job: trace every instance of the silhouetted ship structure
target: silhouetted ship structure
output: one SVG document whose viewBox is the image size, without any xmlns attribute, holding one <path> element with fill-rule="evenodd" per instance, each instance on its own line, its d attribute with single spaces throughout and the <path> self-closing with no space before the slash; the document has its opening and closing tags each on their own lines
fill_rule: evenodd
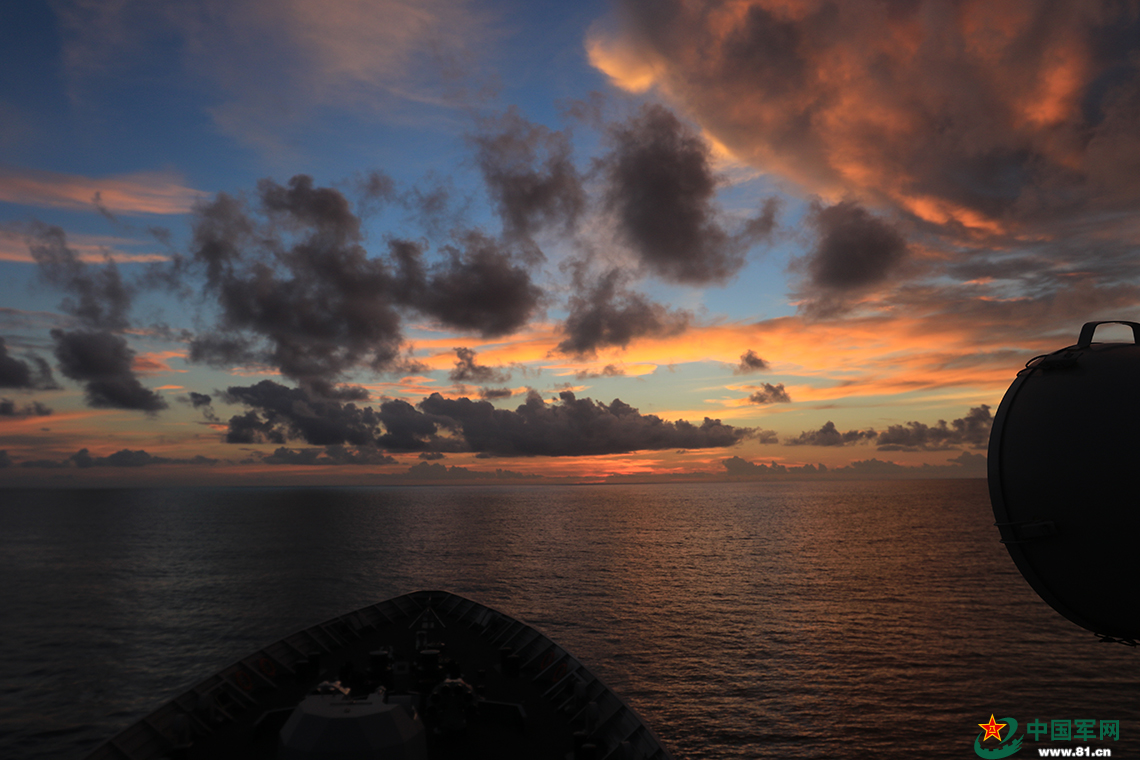
<svg viewBox="0 0 1140 760">
<path fill-rule="evenodd" d="M 306 760 L 437 760 L 441 758 L 667 760 L 673 757 L 637 714 L 572 655 L 530 626 L 471 600 L 443 591 L 420 591 L 391 599 L 305 629 L 248 655 L 161 707 L 98 748 L 88 760 L 271 758 Z"/>
<path fill-rule="evenodd" d="M 1062 615 L 1106 640 L 1140 646 L 1140 613 L 1133 584 L 1140 571 L 1140 554 L 1136 550 L 1136 538 L 1140 531 L 1140 511 L 1136 507 L 1136 423 L 1140 416 L 1140 322 L 1108 320 L 1084 323 L 1076 344 L 1031 359 L 1009 387 L 995 416 L 988 448 L 989 495 L 1000 535 L 1018 569 L 1039 596 Z M 1093 342 L 1094 333 L 1101 324 L 1120 324 L 1132 329 L 1133 342 Z"/>
</svg>

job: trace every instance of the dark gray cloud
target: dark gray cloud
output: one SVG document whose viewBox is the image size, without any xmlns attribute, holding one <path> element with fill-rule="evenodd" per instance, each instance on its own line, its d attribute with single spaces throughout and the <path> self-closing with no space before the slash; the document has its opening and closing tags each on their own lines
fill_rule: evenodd
<svg viewBox="0 0 1140 760">
<path fill-rule="evenodd" d="M 612 269 L 590 283 L 584 267 L 578 266 L 574 273 L 575 294 L 569 300 L 569 313 L 561 328 L 567 337 L 560 342 L 556 350 L 561 353 L 581 357 L 594 355 L 598 349 L 613 346 L 625 347 L 634 340 L 643 337 L 665 337 L 677 335 L 685 331 L 691 322 L 692 314 L 682 310 L 671 310 L 628 288 L 625 284 L 626 275 L 618 269 Z"/>
<path fill-rule="evenodd" d="M 943 419 L 932 426 L 915 421 L 889 426 L 886 431 L 877 432 L 872 429 L 839 432 L 830 420 L 817 431 L 805 431 L 795 438 L 785 441 L 789 445 L 839 446 L 862 442 L 875 443 L 879 451 L 928 451 L 952 449 L 965 446 L 981 450 L 987 446 L 993 419 L 988 405 L 970 408 L 966 415 L 947 424 Z"/>
<path fill-rule="evenodd" d="M 30 252 L 37 264 L 40 279 L 69 294 L 60 306 L 64 311 L 75 316 L 91 327 L 120 332 L 129 325 L 128 317 L 135 287 L 124 283 L 113 260 L 108 256 L 102 265 L 93 267 L 80 260 L 75 251 L 68 247 L 65 233 L 60 227 L 34 222 L 27 227 L 27 240 Z"/>
<path fill-rule="evenodd" d="M 216 465 L 219 460 L 199 455 L 191 458 L 170 458 L 152 455 L 144 450 L 134 450 L 124 449 L 103 457 L 92 456 L 86 447 L 72 455 L 61 460 L 28 460 L 21 462 L 21 467 L 57 469 L 68 467 L 83 469 L 95 467 L 121 467 L 134 468 L 155 465 L 169 464 L 186 465 Z"/>
<path fill-rule="evenodd" d="M 11 467 L 13 463 L 13 461 L 6 450 L 0 450 L 0 469 Z"/>
<path fill-rule="evenodd" d="M 721 461 L 728 475 L 736 477 L 761 478 L 773 476 L 811 476 L 824 474 L 828 472 L 828 468 L 821 463 L 817 465 L 807 464 L 800 466 L 791 466 L 783 465 L 773 461 L 769 464 L 750 462 L 738 456 L 735 456 Z"/>
<path fill-rule="evenodd" d="M 37 459 L 39 460 L 27 460 L 20 462 L 20 466 L 24 468 L 59 469 L 69 466 L 69 462 L 66 460 Z"/>
<path fill-rule="evenodd" d="M 563 233 L 571 232 L 586 205 L 586 196 L 579 173 L 573 163 L 569 135 L 529 122 L 513 107 L 503 115 L 480 123 L 480 131 L 469 138 L 476 149 L 476 160 L 500 218 L 507 237 L 529 239 L 542 227 L 560 227 Z"/>
<path fill-rule="evenodd" d="M 963 452 L 957 457 L 952 458 L 942 465 L 934 465 L 927 463 L 917 466 L 910 466 L 874 459 L 853 461 L 848 465 L 830 469 L 823 464 L 795 466 L 785 466 L 774 461 L 769 464 L 753 463 L 738 457 L 721 460 L 729 476 L 754 479 L 871 479 L 894 478 L 980 478 L 986 475 L 986 459 L 985 455 Z"/>
<path fill-rule="evenodd" d="M 189 401 L 195 409 L 203 407 L 210 406 L 212 402 L 212 398 L 208 395 L 191 391 L 188 393 Z"/>
<path fill-rule="evenodd" d="M 875 441 L 877 434 L 873 429 L 863 430 L 851 430 L 844 432 L 838 431 L 832 421 L 827 421 L 818 431 L 804 431 L 798 436 L 785 441 L 786 445 L 841 446 L 863 442 Z"/>
<path fill-rule="evenodd" d="M 373 214 L 385 204 L 397 200 L 397 195 L 395 182 L 383 172 L 378 170 L 372 170 L 367 172 L 357 174 L 348 183 L 355 193 L 357 200 L 356 212 L 358 217 L 363 217 Z"/>
<path fill-rule="evenodd" d="M 212 406 L 212 399 L 209 395 L 191 391 L 187 396 L 180 396 L 177 400 L 182 403 L 186 403 L 191 405 L 195 409 L 201 410 L 204 418 L 208 421 L 214 423 L 220 422 Z"/>
<path fill-rule="evenodd" d="M 456 244 L 442 246 L 443 260 L 425 269 L 421 263 L 422 247 L 400 240 L 396 256 L 400 264 L 400 280 L 397 295 L 401 303 L 452 328 L 491 337 L 508 334 L 522 327 L 538 310 L 543 292 L 532 280 L 529 271 L 503 243 L 476 230 L 470 230 L 459 235 Z"/>
<path fill-rule="evenodd" d="M 166 401 L 157 393 L 144 387 L 131 369 L 135 354 L 123 337 L 107 331 L 89 331 L 83 330 L 68 332 L 55 329 L 50 332 L 55 344 L 55 353 L 61 372 L 66 376 L 84 384 L 86 404 L 98 408 L 115 408 L 145 411 L 152 414 L 167 407 Z"/>
<path fill-rule="evenodd" d="M 590 371 L 584 371 L 576 373 L 575 377 L 580 380 L 597 378 L 602 377 L 620 377 L 626 374 L 625 370 L 613 364 L 608 364 L 603 367 L 601 371 L 596 372 Z"/>
<path fill-rule="evenodd" d="M 491 401 L 509 398 L 513 396 L 514 392 L 508 388 L 480 388 L 479 393 L 480 398 Z"/>
<path fill-rule="evenodd" d="M 479 365 L 476 360 L 476 352 L 468 348 L 460 347 L 455 349 L 457 356 L 455 367 L 449 374 L 450 379 L 455 382 L 488 383 L 499 383 L 508 381 L 511 377 L 510 372 L 504 372 L 499 368 Z"/>
<path fill-rule="evenodd" d="M 455 432 L 456 422 L 450 418 L 418 411 L 410 404 L 401 400 L 389 400 L 381 405 L 380 415 L 385 433 L 377 438 L 377 444 L 388 450 L 401 451 L 420 451 L 424 450 L 447 451 L 464 451 L 464 445 L 461 439 L 440 436 L 444 432 Z"/>
<path fill-rule="evenodd" d="M 294 450 L 283 447 L 277 449 L 270 455 L 260 461 L 269 464 L 298 465 L 379 465 L 394 464 L 397 460 L 375 449 L 361 448 L 351 449 L 341 446 L 328 446 L 323 449 L 313 448 Z"/>
<path fill-rule="evenodd" d="M 36 401 L 31 402 L 20 405 L 13 401 L 5 398 L 0 398 L 0 417 L 10 417 L 47 416 L 52 414 L 52 410 L 40 402 Z"/>
<path fill-rule="evenodd" d="M 392 273 L 383 261 L 369 258 L 363 247 L 359 221 L 345 197 L 336 189 L 315 187 L 309 177 L 298 174 L 285 187 L 266 179 L 258 183 L 259 214 L 252 213 L 246 204 L 223 193 L 195 211 L 192 246 L 194 261 L 205 270 L 207 292 L 218 300 L 219 322 L 213 331 L 198 335 L 191 344 L 190 359 L 225 366 L 264 361 L 299 382 L 328 388 L 349 369 L 361 364 L 382 371 L 397 361 L 401 341 L 400 318 L 394 306 Z"/>
<path fill-rule="evenodd" d="M 426 413 L 455 420 L 469 450 L 499 456 L 573 456 L 622 453 L 639 450 L 690 449 L 725 447 L 738 443 L 752 431 L 707 418 L 699 426 L 683 421 L 667 422 L 654 415 L 643 415 L 617 398 L 609 405 L 586 398 L 578 400 L 570 390 L 559 393 L 561 403 L 546 405 L 538 394 L 531 393 L 524 404 L 513 411 L 496 409 L 489 402 L 466 399 L 446 399 L 434 393 L 418 405 Z"/>
<path fill-rule="evenodd" d="M 762 405 L 778 403 L 790 403 L 791 399 L 782 383 L 774 385 L 769 383 L 763 383 L 762 386 L 750 395 L 748 400 L 752 403 Z"/>
<path fill-rule="evenodd" d="M 726 281 L 743 266 L 748 246 L 774 229 L 777 203 L 772 200 L 734 236 L 723 228 L 715 202 L 718 181 L 711 168 L 709 148 L 702 139 L 662 105 L 646 105 L 629 121 L 612 126 L 610 136 L 614 149 L 599 161 L 607 182 L 606 202 L 616 213 L 621 236 L 650 270 L 662 278 L 681 283 L 698 284 Z"/>
<path fill-rule="evenodd" d="M 57 388 L 49 365 L 41 358 L 33 356 L 29 357 L 30 363 L 10 356 L 4 338 L 0 336 L 0 387 L 6 388 L 51 389 Z"/>
<path fill-rule="evenodd" d="M 740 362 L 734 369 L 734 375 L 747 374 L 762 371 L 769 369 L 769 364 L 755 353 L 751 348 L 740 356 Z"/>
<path fill-rule="evenodd" d="M 418 454 L 418 459 L 429 461 L 433 461 L 445 458 L 444 454 L 440 452 L 422 452 Z"/>
<path fill-rule="evenodd" d="M 948 425 L 945 420 L 939 420 L 933 427 L 914 420 L 903 425 L 893 425 L 878 434 L 877 442 L 879 451 L 921 451 L 950 449 L 964 446 L 979 449 L 987 447 L 993 419 L 988 404 L 970 409 L 963 418 L 955 419 Z"/>
<path fill-rule="evenodd" d="M 493 471 L 471 470 L 465 467 L 455 466 L 448 467 L 437 463 L 421 462 L 409 468 L 406 474 L 412 478 L 432 480 L 496 479 L 518 480 L 523 479 L 537 479 L 543 476 L 535 474 L 525 474 L 499 468 Z"/>
<path fill-rule="evenodd" d="M 514 411 L 496 409 L 488 400 L 446 399 L 435 393 L 415 407 L 402 400 L 387 400 L 376 410 L 314 397 L 303 388 L 289 388 L 267 380 L 252 386 L 227 388 L 226 400 L 251 407 L 247 413 L 230 418 L 227 443 L 271 442 L 281 444 L 298 439 L 317 446 L 347 445 L 396 451 L 469 452 L 490 456 L 567 456 L 618 453 L 640 450 L 693 449 L 731 446 L 756 432 L 706 418 L 699 426 L 685 421 L 667 422 L 653 415 L 644 415 L 617 399 L 608 405 L 588 399 L 577 399 L 571 391 L 560 393 L 561 403 L 548 405 L 534 392 Z"/>
<path fill-rule="evenodd" d="M 274 365 L 282 374 L 327 397 L 344 399 L 349 390 L 335 387 L 349 370 L 363 366 L 376 371 L 399 371 L 411 369 L 399 352 L 403 343 L 401 311 L 412 310 L 458 330 L 489 336 L 506 334 L 524 325 L 537 309 L 542 293 L 513 252 L 501 242 L 472 229 L 455 235 L 453 244 L 442 246 L 438 261 L 426 262 L 424 243 L 395 239 L 388 241 L 386 256 L 372 257 L 365 248 L 359 220 L 346 197 L 337 189 L 314 186 L 310 177 L 298 174 L 284 186 L 267 179 L 258 183 L 257 208 L 222 193 L 195 211 L 193 256 L 206 275 L 206 292 L 217 300 L 220 316 L 216 327 L 191 341 L 191 359 L 224 366 L 257 362 Z"/>
<path fill-rule="evenodd" d="M 252 408 L 248 413 L 231 417 L 226 440 L 230 443 L 251 443 L 263 441 L 282 444 L 291 439 L 300 439 L 314 445 L 324 446 L 349 444 L 355 446 L 375 445 L 381 421 L 371 407 L 359 408 L 353 403 L 342 403 L 314 396 L 302 388 L 290 388 L 268 380 L 264 380 L 252 386 L 230 386 L 225 393 L 225 400 L 230 403 L 238 403 Z"/>
<path fill-rule="evenodd" d="M 850 301 L 887 281 L 909 255 L 908 245 L 902 235 L 886 221 L 871 214 L 857 203 L 846 201 L 825 207 L 816 201 L 807 219 L 816 234 L 816 244 L 808 256 L 793 263 L 793 268 L 805 273 L 794 295 L 800 302 L 800 311 L 812 317 L 825 318 L 840 315 L 849 308 Z"/>
<path fill-rule="evenodd" d="M 28 226 L 28 244 L 42 280 L 68 293 L 60 307 L 83 322 L 84 329 L 72 331 L 53 329 L 54 351 L 62 374 L 84 384 L 86 404 L 93 407 L 139 410 L 154 414 L 168 405 L 161 396 L 143 386 L 131 366 L 135 353 L 120 334 L 130 326 L 129 313 L 137 287 L 124 282 L 115 263 L 108 255 L 99 267 L 88 266 L 69 246 L 62 228 L 34 222 Z M 46 366 L 40 368 L 42 376 Z"/>
<path fill-rule="evenodd" d="M 329 447 L 348 445 L 358 448 L 380 448 L 394 451 L 457 450 L 458 442 L 440 437 L 441 428 L 455 425 L 453 421 L 422 413 L 406 402 L 398 399 L 385 401 L 376 409 L 370 406 L 360 407 L 351 402 L 344 403 L 315 395 L 303 388 L 291 388 L 264 379 L 254 386 L 231 386 L 225 393 L 226 402 L 250 406 L 250 411 L 230 418 L 226 439 L 227 443 L 254 443 L 265 442 L 283 444 L 291 440 L 302 440 L 312 445 Z"/>
<path fill-rule="evenodd" d="M 272 422 L 261 417 L 256 410 L 250 410 L 244 414 L 232 416 L 228 423 L 228 428 L 225 439 L 226 443 L 247 444 L 266 442 L 284 444 L 286 440 L 285 434 Z"/>
<path fill-rule="evenodd" d="M 814 203 L 809 219 L 818 236 L 817 243 L 807 262 L 807 268 L 812 286 L 842 292 L 855 291 L 881 283 L 908 254 L 907 243 L 899 232 L 886 221 L 872 215 L 856 202 L 844 201 L 828 207 Z"/>
</svg>

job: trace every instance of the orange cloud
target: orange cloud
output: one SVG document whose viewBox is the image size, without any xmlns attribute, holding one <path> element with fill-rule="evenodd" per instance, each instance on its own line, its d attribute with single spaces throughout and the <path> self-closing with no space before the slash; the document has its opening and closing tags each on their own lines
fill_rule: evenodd
<svg viewBox="0 0 1140 760">
<path fill-rule="evenodd" d="M 178 175 L 167 172 L 146 172 L 102 178 L 95 178 L 22 168 L 0 167 L 0 201 L 23 205 L 88 210 L 96 210 L 96 194 L 100 204 L 110 212 L 129 214 L 182 214 L 188 212 L 196 201 L 206 196 L 204 192 L 185 187 Z"/>
<path fill-rule="evenodd" d="M 182 373 L 188 372 L 188 369 L 174 369 L 169 366 L 168 360 L 174 358 L 187 359 L 188 355 L 186 351 L 169 351 L 149 352 L 136 354 L 132 362 L 132 369 L 135 373 L 145 375 L 152 375 L 165 372 Z M 177 389 L 182 386 L 169 386 Z"/>
<path fill-rule="evenodd" d="M 621 88 L 638 93 L 654 87 L 696 119 L 705 131 L 740 159 L 790 179 L 832 201 L 851 194 L 871 204 L 890 205 L 937 225 L 986 237 L 1029 228 L 1081 213 L 1081 203 L 1140 201 L 1139 151 L 1134 140 L 1140 77 L 1129 61 L 1138 46 L 1118 33 L 1132 12 L 1107 2 L 1056 4 L 935 1 L 901 5 L 743 0 L 721 3 L 675 0 L 620 0 L 611 14 L 592 28 L 585 45 L 591 62 Z"/>
</svg>

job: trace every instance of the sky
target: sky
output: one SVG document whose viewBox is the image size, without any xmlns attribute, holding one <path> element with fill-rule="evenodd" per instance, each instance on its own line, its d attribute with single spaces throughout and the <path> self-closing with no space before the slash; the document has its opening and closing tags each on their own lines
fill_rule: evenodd
<svg viewBox="0 0 1140 760">
<path fill-rule="evenodd" d="M 1016 372 L 1029 358 L 1072 344 L 1084 321 L 1140 318 L 1136 249 L 1140 227 L 1140 4 L 1133 2 L 874 2 L 639 0 L 570 3 L 451 0 L 58 1 L 3 4 L 0 29 L 0 485 L 371 484 L 406 482 L 587 482 L 661 478 L 982 477 L 991 419 Z M 1103 326 L 1097 340 L 1126 340 L 1124 328 Z"/>
</svg>

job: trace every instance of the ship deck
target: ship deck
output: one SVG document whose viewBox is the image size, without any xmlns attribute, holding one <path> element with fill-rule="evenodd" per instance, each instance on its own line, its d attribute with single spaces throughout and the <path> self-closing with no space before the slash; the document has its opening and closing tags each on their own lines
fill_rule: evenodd
<svg viewBox="0 0 1140 760">
<path fill-rule="evenodd" d="M 415 703 L 424 720 L 430 760 L 457 758 L 612 758 L 616 760 L 666 760 L 672 757 L 631 708 L 566 651 L 530 626 L 475 602 L 443 591 L 421 591 L 391 599 L 308 628 L 250 654 L 184 693 L 98 748 L 88 760 L 275 758 L 280 730 L 297 704 L 320 682 L 338 682 L 362 695 L 383 681 L 390 699 Z M 462 730 L 443 732 L 426 698 L 453 662 L 480 698 Z M 423 656 L 418 653 L 425 649 L 439 654 Z"/>
</svg>

